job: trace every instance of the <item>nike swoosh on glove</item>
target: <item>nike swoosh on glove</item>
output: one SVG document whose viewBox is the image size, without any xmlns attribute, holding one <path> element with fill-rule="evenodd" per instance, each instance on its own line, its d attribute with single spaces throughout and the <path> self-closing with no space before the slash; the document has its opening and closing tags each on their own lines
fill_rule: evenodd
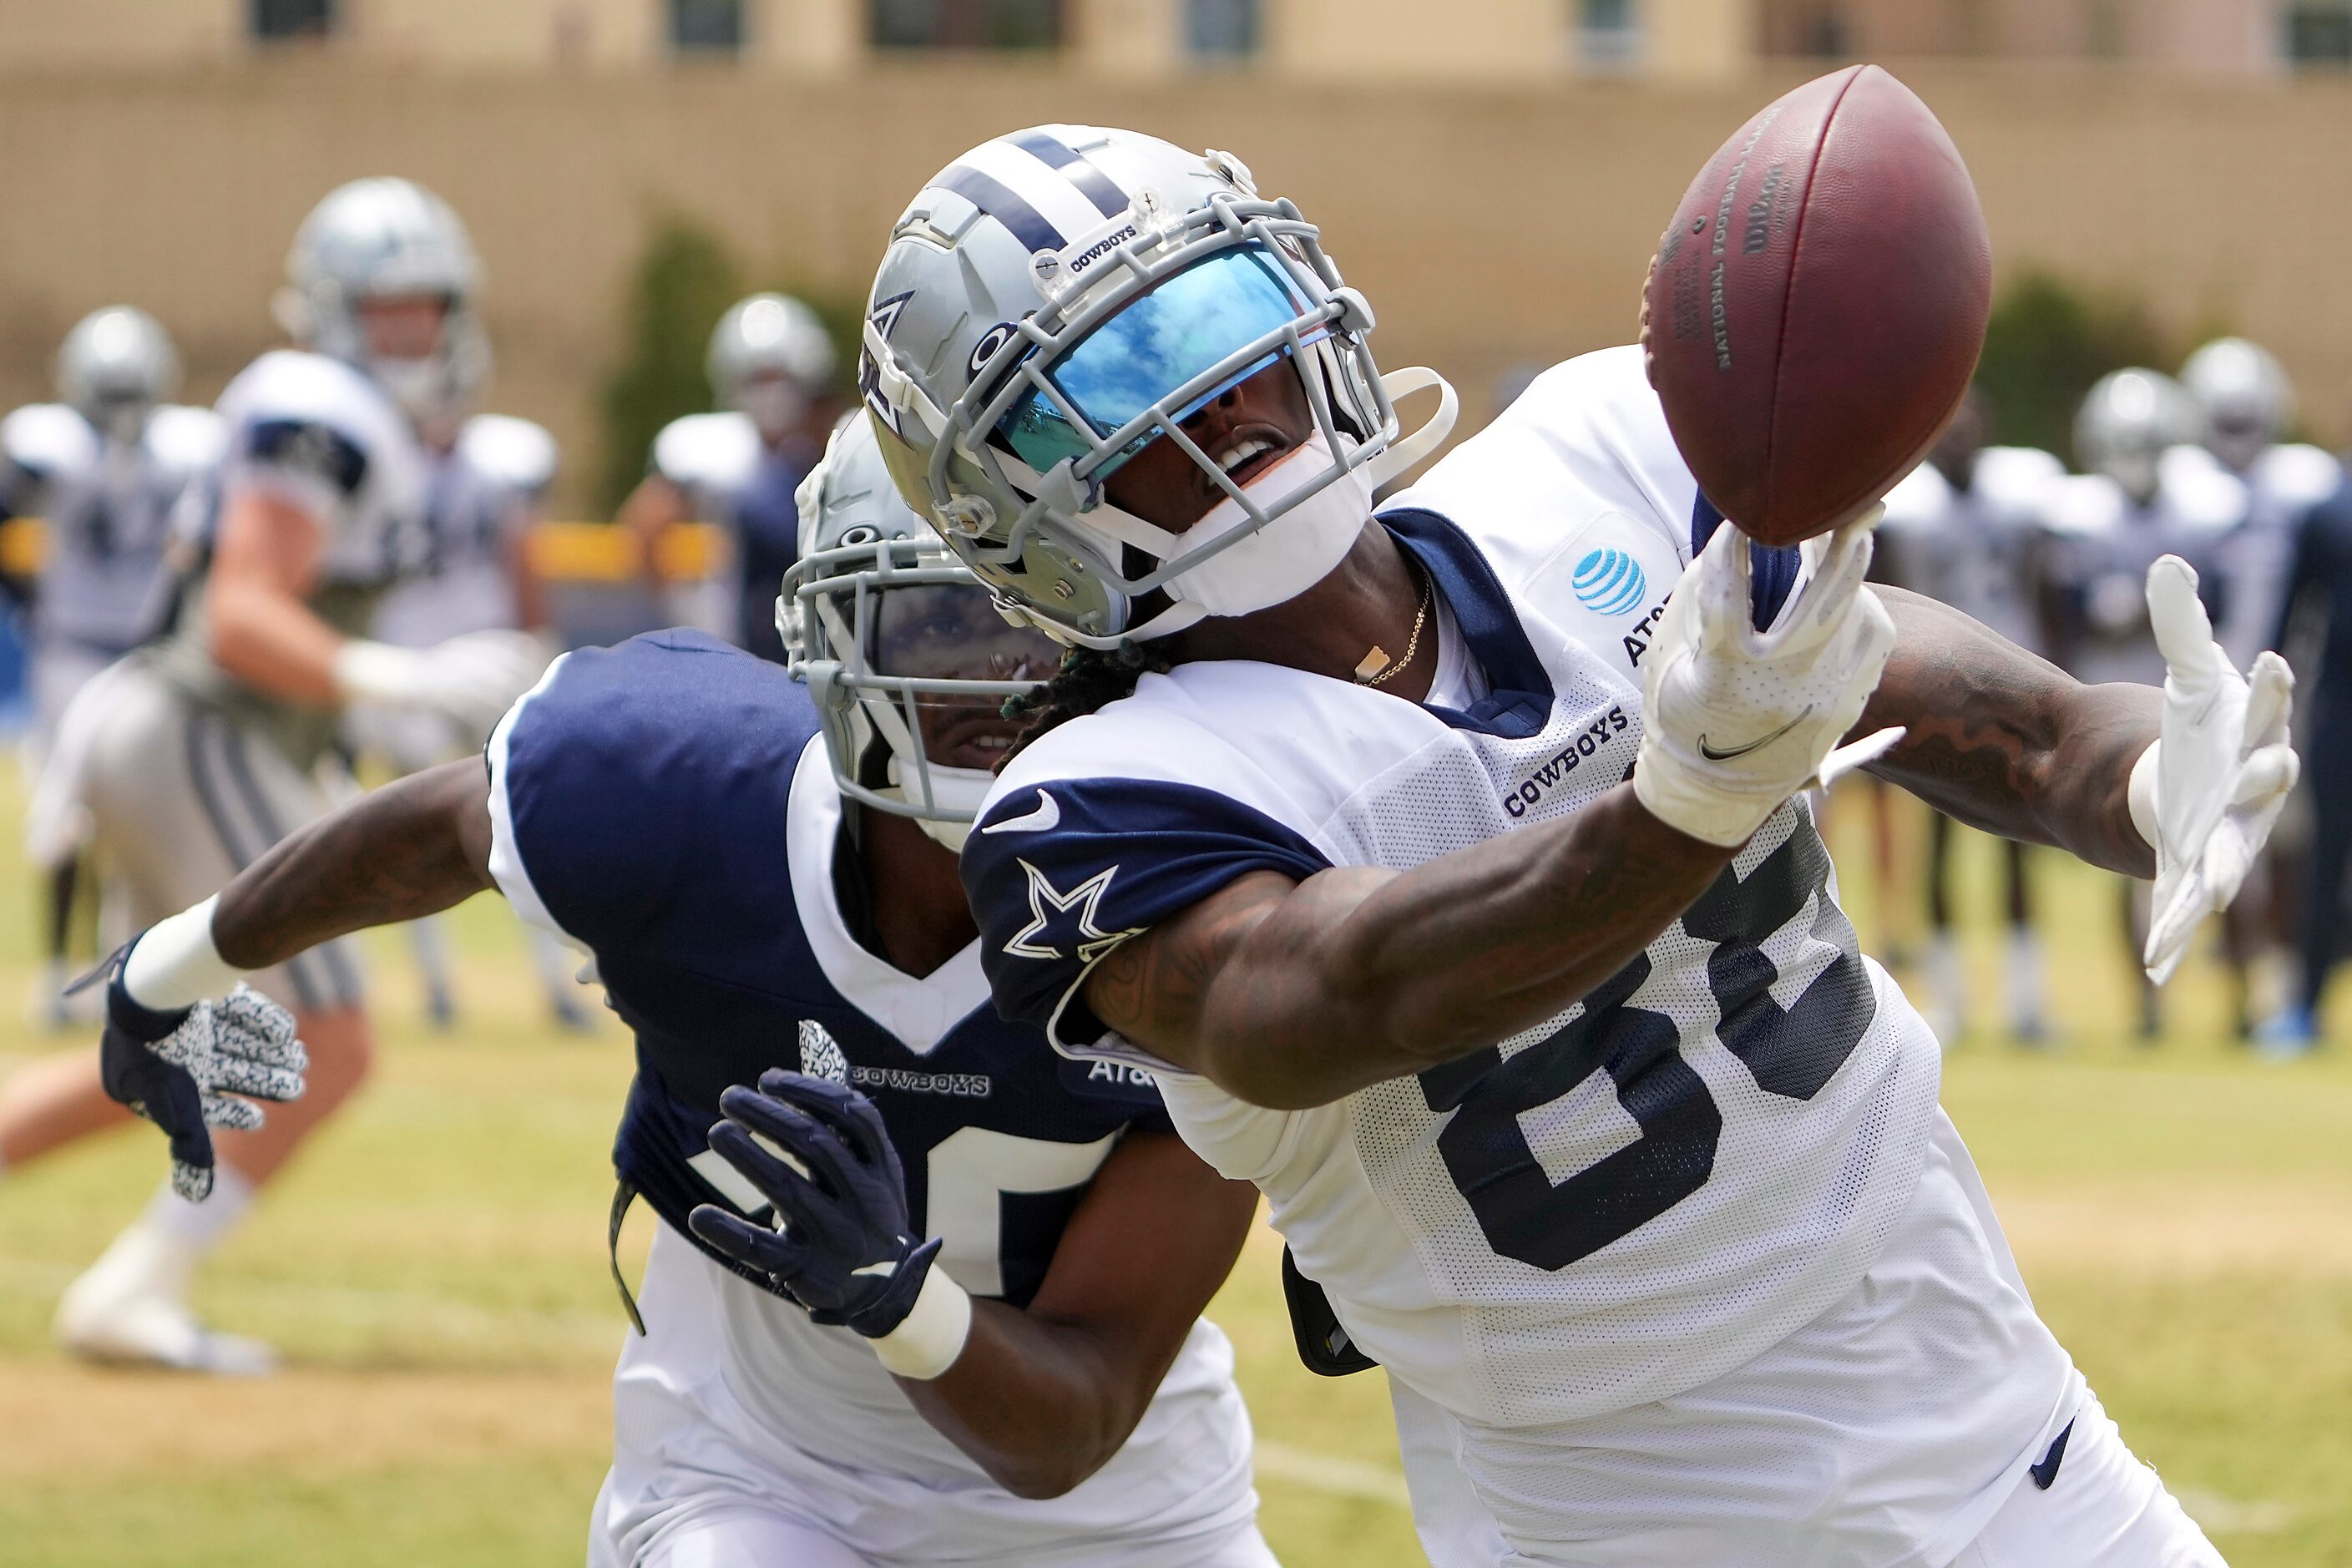
<svg viewBox="0 0 2352 1568">
<path fill-rule="evenodd" d="M 709 1144 L 755 1185 L 775 1207 L 779 1226 L 756 1226 L 716 1205 L 700 1205 L 688 1217 L 694 1235 L 723 1254 L 763 1273 L 821 1323 L 844 1324 L 869 1339 L 884 1338 L 906 1321 L 941 1246 L 940 1239 L 919 1241 L 910 1235 L 903 1171 L 877 1109 L 866 1096 L 842 1084 L 782 1069 L 762 1074 L 758 1089 L 732 1086 L 721 1095 L 722 1120 L 710 1130 Z"/>
<path fill-rule="evenodd" d="M 209 1130 L 253 1131 L 264 1124 L 264 1114 L 257 1100 L 289 1102 L 303 1094 L 309 1060 L 289 1012 L 243 984 L 221 1000 L 205 1000 L 185 1010 L 158 1013 L 137 1003 L 123 987 L 120 959 L 108 986 L 100 1048 L 101 1083 L 110 1097 L 163 1130 L 170 1141 L 173 1190 L 189 1202 L 202 1202 L 212 1191 L 215 1156 Z"/>
<path fill-rule="evenodd" d="M 2201 920 L 2231 902 L 2273 828 L 2299 774 L 2299 760 L 2289 741 L 2294 676 L 2279 653 L 2265 650 L 2242 676 L 2214 641 L 2193 568 L 2177 555 L 2166 555 L 2150 565 L 2146 590 L 2151 626 L 2167 665 L 2160 735 L 2155 753 L 2155 833 L 2151 836 L 2158 861 L 2151 924 L 2143 956 L 2148 978 L 2160 985 L 2174 973 Z"/>
<path fill-rule="evenodd" d="M 1720 528 L 1677 583 L 1645 658 L 1643 727 L 1633 784 L 1643 805 L 1667 826 L 1723 847 L 1743 844 L 1792 794 L 1873 760 L 1900 740 L 1901 730 L 1885 730 L 1841 748 L 1839 742 L 1860 718 L 1895 642 L 1893 621 L 1865 581 L 1878 508 L 1803 546 L 1804 580 L 1769 628 L 1759 632 L 1752 621 L 1749 540 L 1734 528 Z"/>
</svg>

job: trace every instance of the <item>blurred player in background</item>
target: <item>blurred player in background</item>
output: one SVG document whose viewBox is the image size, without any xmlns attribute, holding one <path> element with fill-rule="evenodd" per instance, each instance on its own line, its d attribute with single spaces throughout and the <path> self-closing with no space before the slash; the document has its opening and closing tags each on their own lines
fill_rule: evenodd
<svg viewBox="0 0 2352 1568">
<path fill-rule="evenodd" d="M 2042 509 L 2051 488 L 2064 472 L 2055 457 L 2032 448 L 1990 447 L 1990 413 L 1984 395 L 1973 387 L 1927 461 L 1888 493 L 1879 542 L 1890 581 L 1954 607 L 2028 651 L 2042 651 L 2038 610 L 2042 550 Z M 1931 1022 L 1947 1046 L 1958 1041 L 1968 1026 L 1967 982 L 1953 927 L 1951 885 L 1955 826 L 1948 815 L 1932 816 L 1925 890 L 1930 936 L 1927 973 L 1932 991 Z M 2038 1041 L 2047 1032 L 2042 991 L 2042 962 L 2027 873 L 2029 848 L 2015 839 L 2000 839 L 2009 931 L 2008 1027 L 2019 1040 Z"/>
<path fill-rule="evenodd" d="M 2352 858 L 2352 481 L 2340 477 L 2334 491 L 2300 519 L 2273 647 L 2284 647 L 2298 617 L 2306 615 L 2319 623 L 2318 645 L 2310 662 L 2305 786 L 2314 821 L 2311 851 L 2301 869 L 2300 968 L 2295 993 L 2280 1014 L 2265 1021 L 2257 1044 L 2269 1055 L 2295 1056 L 2317 1047 L 2324 1035 L 2323 1002 L 2330 975 L 2341 958 L 2346 870 Z"/>
<path fill-rule="evenodd" d="M 1048 638 L 1014 626 L 897 497 L 861 419 L 807 491 L 811 551 L 793 578 L 793 675 L 690 630 L 567 655 L 498 728 L 488 752 L 383 789 L 300 833 L 215 898 L 150 928 L 133 944 L 109 1001 L 158 1037 L 244 967 L 281 961 L 348 930 L 439 909 L 496 886 L 523 915 L 587 949 L 637 1044 L 638 1068 L 617 1139 L 614 1225 L 639 1194 L 659 1215 L 643 1288 L 642 1327 L 616 1373 L 614 1458 L 590 1530 L 595 1568 L 851 1568 L 867 1563 L 1271 1568 L 1254 1521 L 1249 1429 L 1223 1336 L 1199 1315 L 1233 1265 L 1256 1205 L 1249 1186 L 1220 1179 L 1174 1136 L 1149 1076 L 1058 1058 L 1035 1028 L 996 1017 L 954 855 L 1016 726 L 999 711 L 1055 661 Z"/>
<path fill-rule="evenodd" d="M 161 323 L 136 308 L 114 305 L 86 315 L 65 338 L 57 363 L 58 404 L 28 405 L 0 420 L 0 512 L 46 519 L 45 551 L 32 595 L 30 665 L 35 724 L 28 740 L 37 776 L 54 758 L 58 725 L 73 697 L 96 675 L 151 635 L 164 607 L 164 552 L 173 510 L 186 489 L 206 477 L 221 454 L 221 425 L 212 411 L 170 405 L 180 374 L 176 351 Z M 67 1021 L 66 962 L 77 889 L 97 892 L 85 861 L 88 819 L 63 798 L 69 761 L 47 792 L 37 785 L 27 857 L 45 876 L 46 964 L 36 1000 L 37 1013 L 53 1026 Z"/>
<path fill-rule="evenodd" d="M 493 414 L 474 414 L 457 420 L 439 415 L 418 425 L 428 468 L 422 564 L 384 595 L 373 616 L 373 634 L 386 644 L 420 649 L 469 633 L 520 629 L 545 636 L 541 591 L 527 550 L 528 534 L 556 471 L 559 452 L 551 435 L 532 421 Z M 357 749 L 378 756 L 400 775 L 481 751 L 488 732 L 442 712 L 360 704 L 348 716 L 349 735 Z M 425 981 L 427 1016 L 441 1029 L 454 1026 L 457 1005 L 446 935 L 439 919 L 427 917 L 407 927 L 413 951 Z M 576 1031 L 589 1027 L 562 945 L 541 930 L 526 926 L 526 940 L 558 1026 Z"/>
<path fill-rule="evenodd" d="M 2178 447 L 2167 456 L 2168 483 L 2203 464 L 2216 465 L 2246 485 L 2246 513 L 2215 547 L 2224 588 L 2217 608 L 2217 634 L 2233 658 L 2249 658 L 2266 647 L 2290 651 L 2281 632 L 2297 521 L 2335 490 L 2342 474 L 2336 458 L 2319 447 L 2287 440 L 2295 417 L 2293 387 L 2272 353 L 2242 339 L 2222 338 L 2200 346 L 2183 364 L 2180 381 L 2204 415 L 2203 445 Z M 2224 955 L 2237 973 L 2275 973 L 2272 960 L 2298 924 L 2292 909 L 2303 884 L 2305 825 L 2298 816 L 2294 854 L 2284 834 L 2254 872 L 2248 892 L 2224 914 Z M 2261 1033 L 2290 1049 L 2305 1036 L 2295 999 L 2269 985 L 2263 1004 L 2274 1009 Z"/>
<path fill-rule="evenodd" d="M 832 391 L 837 355 L 821 321 L 806 304 L 780 293 L 758 293 L 736 303 L 721 319 L 710 338 L 706 370 L 720 411 L 684 416 L 666 426 L 656 438 L 647 477 L 624 503 L 617 520 L 637 536 L 649 575 L 655 568 L 656 542 L 667 527 L 698 518 L 725 525 L 733 556 L 724 579 L 704 584 L 708 602 L 679 606 L 682 619 L 713 631 L 773 662 L 784 658 L 772 612 L 775 585 L 797 558 L 796 489 L 819 458 L 835 413 Z"/>
<path fill-rule="evenodd" d="M 2200 411 L 2174 380 L 2155 371 L 2134 368 L 2114 372 L 2095 384 L 2076 415 L 2076 453 L 2087 472 L 2058 480 L 2049 488 L 2050 563 L 2042 595 L 2047 652 L 2068 673 L 2085 685 L 2121 682 L 2161 686 L 2167 668 L 2150 624 L 2145 584 L 2149 565 L 2163 554 L 2178 554 L 2196 567 L 2209 610 L 2217 610 L 2228 588 L 2217 558 L 2221 543 L 2247 513 L 2246 486 L 2213 465 L 2167 464 L 2167 453 L 2200 437 Z M 2147 884 L 2135 879 L 2118 879 L 2119 919 L 2139 999 L 2138 1034 L 2148 1042 L 2161 1035 L 2162 1020 L 2158 994 L 2140 964 L 2148 913 Z M 2234 1010 L 2241 1034 L 2249 1027 L 2246 978 L 2238 971 Z"/>
<path fill-rule="evenodd" d="M 417 427 L 464 405 L 486 362 L 475 302 L 478 268 L 462 224 L 440 199 L 404 180 L 371 178 L 341 186 L 320 202 L 297 233 L 277 311 L 300 348 L 267 353 L 231 383 L 216 405 L 227 436 L 215 481 L 186 498 L 174 528 L 180 588 L 169 632 L 84 689 L 63 722 L 58 749 L 79 758 L 74 795 L 89 812 L 98 846 L 142 923 L 205 896 L 329 805 L 316 770 L 328 759 L 341 708 L 355 700 L 421 710 L 486 728 L 541 668 L 536 643 L 511 632 L 480 632 L 415 650 L 360 637 L 384 588 L 419 563 L 428 476 Z M 313 1060 L 308 1097 L 275 1114 L 265 1130 L 227 1133 L 218 1179 L 201 1206 L 168 1187 L 65 1294 L 57 1321 L 66 1345 L 82 1354 L 235 1375 L 264 1372 L 274 1363 L 268 1346 L 202 1327 L 185 1303 L 190 1276 L 312 1129 L 360 1086 L 372 1047 L 355 954 L 338 944 L 257 975 L 258 987 L 294 1010 Z M 41 1061 L 11 1079 L 0 1099 L 0 1162 L 19 1163 L 121 1121 L 92 1057 Z"/>
</svg>

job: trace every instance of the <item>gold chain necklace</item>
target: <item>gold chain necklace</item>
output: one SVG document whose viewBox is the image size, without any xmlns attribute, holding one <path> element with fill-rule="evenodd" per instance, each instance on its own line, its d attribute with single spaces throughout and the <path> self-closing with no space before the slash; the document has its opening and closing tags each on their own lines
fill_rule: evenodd
<svg viewBox="0 0 2352 1568">
<path fill-rule="evenodd" d="M 1384 649 L 1375 644 L 1354 671 L 1354 679 L 1360 685 L 1377 688 L 1391 680 L 1412 663 L 1432 603 L 1433 581 L 1424 571 L 1415 618 L 1406 649 L 1400 659 L 1391 662 Z"/>
</svg>

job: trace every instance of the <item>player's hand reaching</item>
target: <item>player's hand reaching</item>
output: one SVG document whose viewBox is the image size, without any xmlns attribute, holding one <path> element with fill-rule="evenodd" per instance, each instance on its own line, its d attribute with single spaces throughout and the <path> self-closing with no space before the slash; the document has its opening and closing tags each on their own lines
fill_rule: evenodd
<svg viewBox="0 0 2352 1568">
<path fill-rule="evenodd" d="M 1644 719 L 1633 784 L 1642 805 L 1664 823 L 1705 842 L 1728 847 L 1744 843 L 1790 795 L 1863 764 L 1891 748 L 1902 731 L 1889 729 L 1842 748 L 1839 740 L 1859 719 L 1894 646 L 1894 624 L 1865 580 L 1878 511 L 1876 508 L 1804 546 L 1804 580 L 1769 627 L 1759 632 L 1752 624 L 1750 541 L 1734 528 L 1721 527 L 1680 578 L 1645 659 Z"/>
<path fill-rule="evenodd" d="M 109 983 L 100 1057 L 102 1085 L 110 1097 L 160 1127 L 170 1139 L 173 1190 L 192 1203 L 205 1200 L 213 1189 L 215 1153 L 210 1130 L 253 1131 L 263 1125 L 264 1114 L 257 1100 L 289 1101 L 303 1094 L 309 1060 L 289 1012 L 249 987 L 239 984 L 223 999 L 201 1001 L 190 1008 L 161 1013 L 142 1006 L 128 994 L 118 961 Z"/>
<path fill-rule="evenodd" d="M 333 672 L 337 687 L 345 699 L 439 712 L 486 736 L 505 712 L 539 678 L 548 663 L 545 650 L 530 633 L 494 629 L 463 635 L 419 650 L 355 638 L 343 644 L 336 655 Z"/>
<path fill-rule="evenodd" d="M 691 1228 L 707 1245 L 765 1274 L 821 1322 L 845 1325 L 872 1340 L 891 1334 L 911 1313 L 941 1244 L 938 1239 L 919 1242 L 911 1235 L 902 1168 L 876 1106 L 860 1092 L 835 1082 L 780 1068 L 764 1072 L 756 1089 L 738 1085 L 724 1091 L 719 1103 L 726 1119 L 710 1129 L 709 1145 L 754 1184 L 775 1207 L 777 1226 L 757 1226 L 715 1205 L 701 1205 L 688 1216 Z"/>
<path fill-rule="evenodd" d="M 2133 773 L 2133 816 L 2156 850 L 2158 866 L 2150 928 L 2143 957 L 2150 980 L 2161 984 L 2174 972 L 2200 921 L 2231 902 L 2299 776 L 2299 761 L 2289 742 L 2293 675 L 2280 654 L 2265 650 L 2242 676 L 2214 641 L 2193 568 L 2178 556 L 2165 555 L 2150 566 L 2146 589 L 2150 625 L 2167 664 L 2160 739 Z"/>
</svg>

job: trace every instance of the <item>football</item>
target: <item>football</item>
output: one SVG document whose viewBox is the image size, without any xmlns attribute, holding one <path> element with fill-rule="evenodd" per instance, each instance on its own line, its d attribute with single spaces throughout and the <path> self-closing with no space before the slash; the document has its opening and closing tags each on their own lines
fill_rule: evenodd
<svg viewBox="0 0 2352 1568">
<path fill-rule="evenodd" d="M 1662 239 L 1643 292 L 1641 341 L 1675 440 L 1707 499 L 1749 535 L 1768 544 L 1791 543 L 1829 530 L 1879 498 L 1923 458 L 1956 409 L 1976 367 L 1988 323 L 1991 284 L 1990 239 L 1976 190 L 1951 138 L 1922 100 L 1885 69 L 1860 64 L 1803 84 L 1765 108 L 1718 149 L 1690 186 Z"/>
</svg>

